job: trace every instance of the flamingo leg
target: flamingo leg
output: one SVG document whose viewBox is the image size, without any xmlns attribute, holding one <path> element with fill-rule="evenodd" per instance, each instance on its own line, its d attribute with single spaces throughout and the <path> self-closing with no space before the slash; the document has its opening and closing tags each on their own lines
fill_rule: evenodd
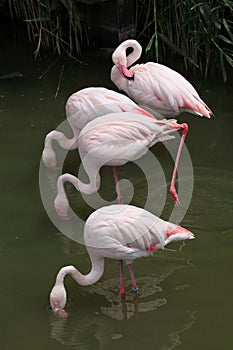
<svg viewBox="0 0 233 350">
<path fill-rule="evenodd" d="M 113 166 L 113 170 L 114 180 L 116 188 L 118 204 L 123 204 L 123 199 L 120 192 L 120 186 L 119 188 L 118 178 L 117 167 L 115 166 Z M 123 262 L 121 259 L 119 262 L 120 284 L 120 289 L 119 293 L 120 297 L 124 296 L 125 294 L 124 276 L 123 267 Z"/>
<path fill-rule="evenodd" d="M 119 184 L 118 179 L 117 167 L 115 166 L 111 167 L 113 168 L 114 181 L 115 183 L 117 195 L 118 204 L 123 204 L 123 199 L 121 195 L 120 188 Z"/>
<path fill-rule="evenodd" d="M 121 297 L 125 295 L 125 290 L 124 279 L 123 266 L 123 262 L 121 259 L 119 262 L 120 279 L 120 287 L 119 296 Z"/>
<path fill-rule="evenodd" d="M 120 192 L 120 189 L 118 181 L 117 167 L 115 166 L 113 166 L 114 181 L 116 186 L 116 190 L 117 194 L 118 204 L 123 204 L 123 199 Z M 119 294 L 121 298 L 124 294 L 125 295 L 124 277 L 123 268 L 123 262 L 121 259 L 119 262 L 120 280 L 120 289 Z M 128 267 L 132 283 L 132 290 L 134 294 L 138 294 L 138 286 L 137 286 L 134 274 L 133 266 L 132 264 L 128 264 Z"/>
<path fill-rule="evenodd" d="M 133 294 L 138 294 L 139 291 L 136 281 L 133 268 L 133 264 L 131 263 L 127 265 L 129 266 L 128 267 L 131 279 L 132 285 L 132 290 Z"/>
<path fill-rule="evenodd" d="M 176 205 L 179 205 L 180 203 L 176 190 L 175 186 L 175 182 L 177 173 L 178 166 L 180 158 L 183 145 L 188 132 L 188 126 L 185 122 L 178 127 L 182 128 L 182 135 L 180 143 L 178 149 L 175 161 L 171 183 L 170 188 L 170 193 Z"/>
</svg>

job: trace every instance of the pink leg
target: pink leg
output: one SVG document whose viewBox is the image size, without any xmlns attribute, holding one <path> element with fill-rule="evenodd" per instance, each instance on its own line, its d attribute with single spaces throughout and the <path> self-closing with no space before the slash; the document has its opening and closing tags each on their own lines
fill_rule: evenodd
<svg viewBox="0 0 233 350">
<path fill-rule="evenodd" d="M 186 136 L 188 132 L 188 126 L 186 123 L 180 124 L 182 125 L 177 124 L 182 130 L 182 135 L 177 154 L 174 167 L 173 172 L 170 189 L 170 193 L 176 205 L 179 205 L 180 203 L 175 187 L 175 183 L 177 171 L 178 166 L 182 149 Z"/>
<path fill-rule="evenodd" d="M 128 267 L 131 279 L 132 285 L 132 291 L 134 294 L 138 294 L 139 290 L 135 279 L 133 267 L 133 264 L 128 264 Z"/>
<path fill-rule="evenodd" d="M 124 296 L 125 294 L 124 278 L 123 267 L 123 262 L 121 259 L 119 262 L 120 279 L 120 289 L 119 293 L 120 297 Z"/>
<path fill-rule="evenodd" d="M 118 181 L 117 167 L 115 166 L 111 167 L 113 168 L 114 180 L 116 186 L 116 190 L 117 194 L 118 204 L 123 204 L 123 199 L 120 192 L 120 189 Z"/>
<path fill-rule="evenodd" d="M 120 281 L 120 289 L 119 293 L 120 297 L 124 296 L 125 294 L 124 278 L 123 267 L 123 262 L 121 259 L 119 262 Z M 116 190 L 117 194 L 118 204 L 123 204 L 123 199 L 121 195 L 119 186 L 118 181 L 117 167 L 115 166 L 113 166 L 114 181 L 116 186 Z"/>
</svg>

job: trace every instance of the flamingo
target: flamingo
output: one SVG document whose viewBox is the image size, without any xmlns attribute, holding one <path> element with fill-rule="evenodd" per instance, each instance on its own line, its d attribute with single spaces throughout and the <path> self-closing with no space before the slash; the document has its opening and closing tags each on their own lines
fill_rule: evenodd
<svg viewBox="0 0 233 350">
<path fill-rule="evenodd" d="M 78 191 L 87 194 L 91 194 L 97 192 L 100 187 L 100 176 L 99 171 L 102 165 L 118 166 L 125 164 L 129 161 L 133 161 L 140 158 L 147 153 L 148 149 L 158 142 L 168 140 L 172 138 L 171 133 L 177 130 L 182 130 L 182 135 L 177 154 L 170 187 L 170 192 L 175 203 L 179 205 L 179 201 L 175 186 L 176 174 L 179 160 L 184 141 L 188 130 L 187 123 L 179 124 L 174 120 L 159 120 L 146 116 L 130 112 L 123 113 L 111 113 L 93 120 L 86 125 L 82 130 L 79 136 L 77 145 L 84 169 L 90 179 L 89 183 L 84 183 L 76 177 L 68 173 L 63 174 L 58 178 L 57 185 L 57 195 L 55 199 L 54 204 L 58 216 L 62 219 L 66 219 L 69 205 L 64 187 L 64 182 L 68 181 L 72 183 Z M 123 203 L 117 190 L 118 200 L 119 204 Z"/>
<path fill-rule="evenodd" d="M 132 284 L 132 291 L 137 294 L 138 288 L 132 268 L 132 262 L 136 259 L 149 256 L 158 249 L 162 249 L 170 242 L 196 238 L 194 234 L 185 228 L 161 219 L 146 210 L 132 205 L 117 204 L 100 208 L 91 214 L 86 221 L 84 228 L 84 242 L 91 261 L 91 271 L 86 275 L 81 274 L 74 266 L 65 266 L 60 269 L 56 277 L 56 281 L 50 293 L 50 304 L 53 311 L 58 314 L 64 315 L 66 302 L 66 290 L 64 286 L 64 278 L 68 273 L 79 285 L 86 286 L 96 283 L 102 276 L 104 272 L 104 258 L 108 258 L 116 260 L 124 260 L 128 266 Z M 120 296 L 125 294 L 123 270 L 120 279 Z"/>
<path fill-rule="evenodd" d="M 151 109 L 159 113 L 164 116 L 175 116 L 185 111 L 198 115 L 210 118 L 213 114 L 209 107 L 205 104 L 191 84 L 180 74 L 164 65 L 152 62 L 141 64 L 137 64 L 129 68 L 134 63 L 140 58 L 142 51 L 141 45 L 135 40 L 130 39 L 121 43 L 115 50 L 112 55 L 112 60 L 114 65 L 111 71 L 111 80 L 119 89 L 123 91 L 138 104 L 145 108 Z M 126 50 L 131 47 L 133 50 L 127 57 Z"/>
<path fill-rule="evenodd" d="M 65 107 L 67 120 L 69 123 L 73 132 L 73 138 L 67 138 L 62 132 L 55 130 L 48 133 L 45 138 L 42 156 L 43 161 L 48 168 L 56 168 L 56 156 L 52 146 L 53 140 L 56 140 L 62 148 L 69 150 L 73 150 L 77 148 L 79 134 L 83 127 L 92 120 L 100 116 L 111 113 L 126 112 L 132 112 L 153 117 L 156 117 L 138 106 L 128 97 L 115 91 L 100 87 L 88 87 L 72 94 L 68 99 Z"/>
</svg>

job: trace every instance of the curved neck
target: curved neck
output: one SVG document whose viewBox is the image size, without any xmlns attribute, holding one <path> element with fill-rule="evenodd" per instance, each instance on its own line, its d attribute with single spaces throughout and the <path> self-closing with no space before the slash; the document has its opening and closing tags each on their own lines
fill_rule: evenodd
<svg viewBox="0 0 233 350">
<path fill-rule="evenodd" d="M 140 58 L 142 52 L 142 48 L 140 44 L 135 40 L 126 40 L 118 46 L 118 47 L 114 52 L 112 56 L 112 61 L 113 59 L 114 64 L 120 64 L 126 67 L 130 66 Z M 128 48 L 132 48 L 133 50 L 127 57 L 126 52 Z"/>
<path fill-rule="evenodd" d="M 51 145 L 53 140 L 57 141 L 58 143 L 62 148 L 72 150 L 77 148 L 78 144 L 78 133 L 74 134 L 73 138 L 67 138 L 62 132 L 55 130 L 52 131 L 46 135 L 45 142 L 45 148 L 49 147 L 53 147 Z"/>
<path fill-rule="evenodd" d="M 66 266 L 61 268 L 57 275 L 55 285 L 64 285 L 64 280 L 65 276 L 69 274 L 77 283 L 83 286 L 85 286 L 90 285 L 95 283 L 102 277 L 104 270 L 104 258 L 101 258 L 91 257 L 92 267 L 90 272 L 86 275 L 84 275 L 80 272 L 73 266 Z"/>
<path fill-rule="evenodd" d="M 67 218 L 67 214 L 69 206 L 69 204 L 66 193 L 64 187 L 64 182 L 68 181 L 69 182 L 73 184 L 76 189 L 80 192 L 87 194 L 91 194 L 97 192 L 100 186 L 100 177 L 99 172 L 94 171 L 96 172 L 95 173 L 93 172 L 89 174 L 90 181 L 89 185 L 82 182 L 76 177 L 70 174 L 64 174 L 59 177 L 57 183 L 57 195 L 54 201 L 54 205 L 58 216 L 62 218 Z"/>
<path fill-rule="evenodd" d="M 135 40 L 126 40 L 118 46 L 116 50 L 114 51 L 112 56 L 112 60 L 114 64 L 111 71 L 111 79 L 116 86 L 121 90 L 122 90 L 127 93 L 127 94 L 130 98 L 130 92 L 128 88 L 128 79 L 122 78 L 122 75 L 118 68 L 119 66 L 128 68 L 130 66 L 140 58 L 142 50 L 141 45 Z M 132 48 L 133 50 L 127 57 L 126 52 L 127 48 Z"/>
<path fill-rule="evenodd" d="M 54 130 L 49 133 L 46 136 L 44 144 L 44 149 L 42 154 L 42 158 L 46 166 L 52 168 L 56 167 L 56 155 L 52 147 L 52 142 L 53 140 L 57 141 L 60 146 L 65 149 L 70 150 L 76 149 L 78 145 L 78 134 L 76 133 L 73 138 L 69 139 L 61 132 Z"/>
<path fill-rule="evenodd" d="M 120 74 L 119 70 L 116 65 L 114 65 L 111 70 L 111 79 L 114 84 L 121 90 L 122 90 L 127 93 L 128 96 L 130 96 L 130 94 L 128 88 L 128 80 L 123 78 L 122 77 L 121 72 Z"/>
<path fill-rule="evenodd" d="M 100 177 L 99 172 L 95 171 L 96 172 L 92 171 L 93 172 L 87 172 L 87 173 L 89 177 L 90 181 L 89 183 L 85 183 L 80 180 L 76 177 L 72 175 L 67 173 L 60 176 L 58 179 L 57 185 L 58 193 L 62 193 L 65 194 L 64 187 L 64 182 L 68 182 L 72 183 L 75 188 L 80 192 L 87 194 L 91 194 L 97 192 L 100 186 Z"/>
<path fill-rule="evenodd" d="M 129 48 L 133 48 L 133 50 L 127 57 L 127 67 L 129 67 L 138 60 L 141 56 L 142 52 L 142 48 L 140 44 L 137 41 L 133 40 L 129 40 L 128 46 L 126 47 L 125 52 L 125 56 L 126 54 L 126 49 Z"/>
</svg>

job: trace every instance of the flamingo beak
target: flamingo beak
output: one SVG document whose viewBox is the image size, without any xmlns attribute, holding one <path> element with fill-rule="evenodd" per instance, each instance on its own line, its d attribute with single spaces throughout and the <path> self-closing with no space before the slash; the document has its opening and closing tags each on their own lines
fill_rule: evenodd
<svg viewBox="0 0 233 350">
<path fill-rule="evenodd" d="M 133 75 L 125 66 L 118 63 L 117 65 L 116 65 L 118 69 L 123 77 L 129 80 L 133 80 L 134 76 L 133 78 Z"/>
</svg>

